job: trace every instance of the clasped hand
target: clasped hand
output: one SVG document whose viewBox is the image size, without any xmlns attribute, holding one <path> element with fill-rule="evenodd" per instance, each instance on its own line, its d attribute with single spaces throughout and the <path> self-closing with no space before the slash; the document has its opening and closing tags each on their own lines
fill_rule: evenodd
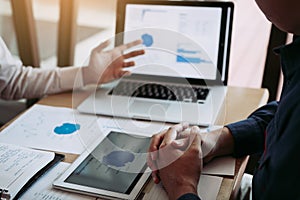
<svg viewBox="0 0 300 200">
<path fill-rule="evenodd" d="M 152 177 L 155 183 L 159 183 L 161 181 L 167 192 L 170 199 L 177 199 L 182 195 L 188 193 L 193 193 L 197 194 L 197 187 L 203 164 L 208 162 L 214 158 L 220 156 L 231 154 L 233 153 L 234 145 L 234 141 L 230 130 L 226 127 L 221 128 L 208 133 L 200 133 L 200 129 L 195 126 L 189 129 L 188 123 L 182 123 L 174 126 L 163 132 L 153 135 L 150 145 L 147 162 L 152 171 Z"/>
<path fill-rule="evenodd" d="M 148 161 L 148 166 L 153 170 L 152 176 L 155 183 L 159 183 L 161 181 L 168 194 L 170 199 L 178 199 L 182 194 L 191 193 L 197 194 L 197 187 L 202 168 L 202 158 L 200 130 L 198 127 L 193 127 L 187 132 L 188 124 L 178 124 L 161 133 L 154 135 L 149 148 Z"/>
</svg>

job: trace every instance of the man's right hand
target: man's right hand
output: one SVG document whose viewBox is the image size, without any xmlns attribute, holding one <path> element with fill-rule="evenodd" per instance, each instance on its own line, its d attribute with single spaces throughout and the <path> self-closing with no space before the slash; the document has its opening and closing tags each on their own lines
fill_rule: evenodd
<svg viewBox="0 0 300 200">
<path fill-rule="evenodd" d="M 155 176 L 159 177 L 164 187 L 167 192 L 170 199 L 176 199 L 185 194 L 190 193 L 197 195 L 197 188 L 202 168 L 202 157 L 201 144 L 200 129 L 196 126 L 187 131 L 186 132 L 184 138 L 177 138 L 170 142 L 161 146 L 157 152 L 155 160 L 150 161 L 150 165 L 151 170 L 155 164 Z M 182 125 L 178 125 L 166 131 L 165 136 L 168 137 L 174 135 L 173 131 L 178 131 L 183 129 Z M 155 139 L 153 144 L 153 140 L 151 145 L 156 144 Z"/>
<path fill-rule="evenodd" d="M 232 154 L 234 149 L 234 142 L 233 137 L 230 131 L 227 127 L 223 127 L 223 128 L 206 133 L 201 133 L 202 143 L 201 148 L 202 146 L 203 162 L 207 163 L 214 158 L 220 156 Z M 160 183 L 160 178 L 158 175 L 158 168 L 156 164 L 156 160 L 158 156 L 159 149 L 165 146 L 171 144 L 175 140 L 177 140 L 181 138 L 185 138 L 189 131 L 186 131 L 189 126 L 188 123 L 182 123 L 171 127 L 167 130 L 157 134 L 153 135 L 151 143 L 149 149 L 148 160 L 148 164 L 152 171 L 152 178 L 155 183 Z M 185 146 L 184 141 L 185 140 L 181 140 L 181 145 Z"/>
<path fill-rule="evenodd" d="M 171 144 L 174 140 L 178 139 L 178 135 L 184 131 L 189 127 L 189 123 L 181 123 L 183 124 L 178 124 L 171 127 L 169 129 L 153 135 L 152 138 L 148 152 L 148 157 L 147 162 L 152 171 L 152 176 L 153 180 L 157 185 L 160 181 L 158 174 L 158 166 L 156 165 L 156 161 L 158 157 L 158 153 L 160 149 L 166 146 Z"/>
</svg>

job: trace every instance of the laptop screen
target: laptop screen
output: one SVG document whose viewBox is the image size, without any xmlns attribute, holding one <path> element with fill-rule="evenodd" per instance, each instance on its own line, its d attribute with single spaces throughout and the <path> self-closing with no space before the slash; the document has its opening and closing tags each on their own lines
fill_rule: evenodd
<svg viewBox="0 0 300 200">
<path fill-rule="evenodd" d="M 158 1 L 146 1 L 120 0 L 118 4 L 117 33 L 123 32 L 123 42 L 126 43 L 138 39 L 142 39 L 146 54 L 135 59 L 136 67 L 132 69 L 132 73 L 137 74 L 154 76 L 181 77 L 198 80 L 218 80 L 227 81 L 227 70 L 229 45 L 231 33 L 232 5 L 224 2 L 192 2 Z"/>
</svg>

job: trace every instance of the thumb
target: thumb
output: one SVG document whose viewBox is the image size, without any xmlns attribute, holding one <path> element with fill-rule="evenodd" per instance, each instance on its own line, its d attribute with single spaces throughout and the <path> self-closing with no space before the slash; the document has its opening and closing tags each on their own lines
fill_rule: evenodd
<svg viewBox="0 0 300 200">
<path fill-rule="evenodd" d="M 203 159 L 201 158 L 203 157 L 202 154 L 201 143 L 200 128 L 196 126 L 192 127 L 191 130 L 189 140 L 190 147 L 189 147 L 188 151 L 191 151 L 197 149 L 199 152 L 199 158 Z"/>
<path fill-rule="evenodd" d="M 94 49 L 94 51 L 99 52 L 104 51 L 102 50 L 109 46 L 110 42 L 110 40 L 107 40 L 103 42 L 98 46 Z"/>
<path fill-rule="evenodd" d="M 124 76 L 130 76 L 131 74 L 131 72 L 129 71 L 121 70 L 118 75 L 119 77 L 116 78 L 120 78 Z"/>
<path fill-rule="evenodd" d="M 171 143 L 172 147 L 183 150 L 186 149 L 189 144 L 189 138 L 185 138 L 181 139 L 175 140 Z"/>
</svg>

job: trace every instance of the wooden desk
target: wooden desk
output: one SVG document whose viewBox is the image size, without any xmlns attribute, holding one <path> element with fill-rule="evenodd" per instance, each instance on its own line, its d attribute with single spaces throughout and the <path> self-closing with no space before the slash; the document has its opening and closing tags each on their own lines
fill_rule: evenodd
<svg viewBox="0 0 300 200">
<path fill-rule="evenodd" d="M 263 105 L 267 102 L 268 98 L 268 91 L 265 89 L 254 89 L 233 87 L 229 87 L 228 89 L 226 101 L 224 107 L 225 115 L 219 117 L 219 123 L 226 124 L 238 121 L 247 117 L 252 112 L 257 108 Z M 235 176 L 233 177 L 224 177 L 218 196 L 218 200 L 224 200 L 233 199 L 236 197 L 238 190 L 240 186 L 240 182 L 246 167 L 248 160 L 248 156 L 243 158 L 237 159 L 236 165 Z M 76 98 L 72 98 L 72 93 L 66 93 L 55 95 L 49 96 L 39 101 L 39 104 L 55 106 L 70 107 L 76 108 L 91 92 L 91 90 L 84 91 L 76 92 Z M 77 155 L 73 155 L 67 154 L 65 162 L 73 162 L 77 157 Z"/>
<path fill-rule="evenodd" d="M 252 112 L 257 108 L 263 105 L 267 102 L 268 98 L 268 91 L 265 89 L 255 89 L 232 87 L 228 87 L 227 97 L 224 106 L 225 115 L 218 118 L 218 123 L 222 124 L 226 124 L 238 121 L 245 118 Z M 237 193 L 240 186 L 240 182 L 246 167 L 248 160 L 248 156 L 243 158 L 237 159 L 235 173 L 235 177 L 224 177 L 218 196 L 217 200 L 222 200 L 235 199 Z M 87 89 L 85 90 L 76 92 L 75 95 L 71 93 L 63 93 L 46 97 L 39 101 L 38 104 L 62 107 L 76 108 L 86 97 L 90 95 L 93 89 Z M 65 162 L 71 163 L 79 156 L 74 154 L 66 154 Z M 6 127 L 9 123 L 7 125 L 1 128 L 2 129 Z"/>
<path fill-rule="evenodd" d="M 245 88 L 229 87 L 228 89 L 226 101 L 224 105 L 225 107 L 226 115 L 219 118 L 220 122 L 226 124 L 238 121 L 246 118 L 250 114 L 257 108 L 263 105 L 267 102 L 268 98 L 268 91 L 265 89 L 253 89 Z M 235 173 L 235 177 L 224 177 L 218 196 L 217 200 L 224 200 L 235 199 L 237 193 L 240 186 L 240 182 L 246 167 L 248 160 L 248 156 L 243 158 L 237 159 Z M 49 96 L 44 98 L 37 103 L 45 105 L 74 108 L 80 104 L 93 90 L 91 89 L 86 89 L 88 90 L 76 92 L 75 96 L 73 96 L 77 98 L 72 98 L 73 95 L 70 93 L 65 93 L 54 95 Z M 66 154 L 65 162 L 71 163 L 79 156 L 74 154 Z M 6 127 L 5 125 L 2 129 Z"/>
</svg>

